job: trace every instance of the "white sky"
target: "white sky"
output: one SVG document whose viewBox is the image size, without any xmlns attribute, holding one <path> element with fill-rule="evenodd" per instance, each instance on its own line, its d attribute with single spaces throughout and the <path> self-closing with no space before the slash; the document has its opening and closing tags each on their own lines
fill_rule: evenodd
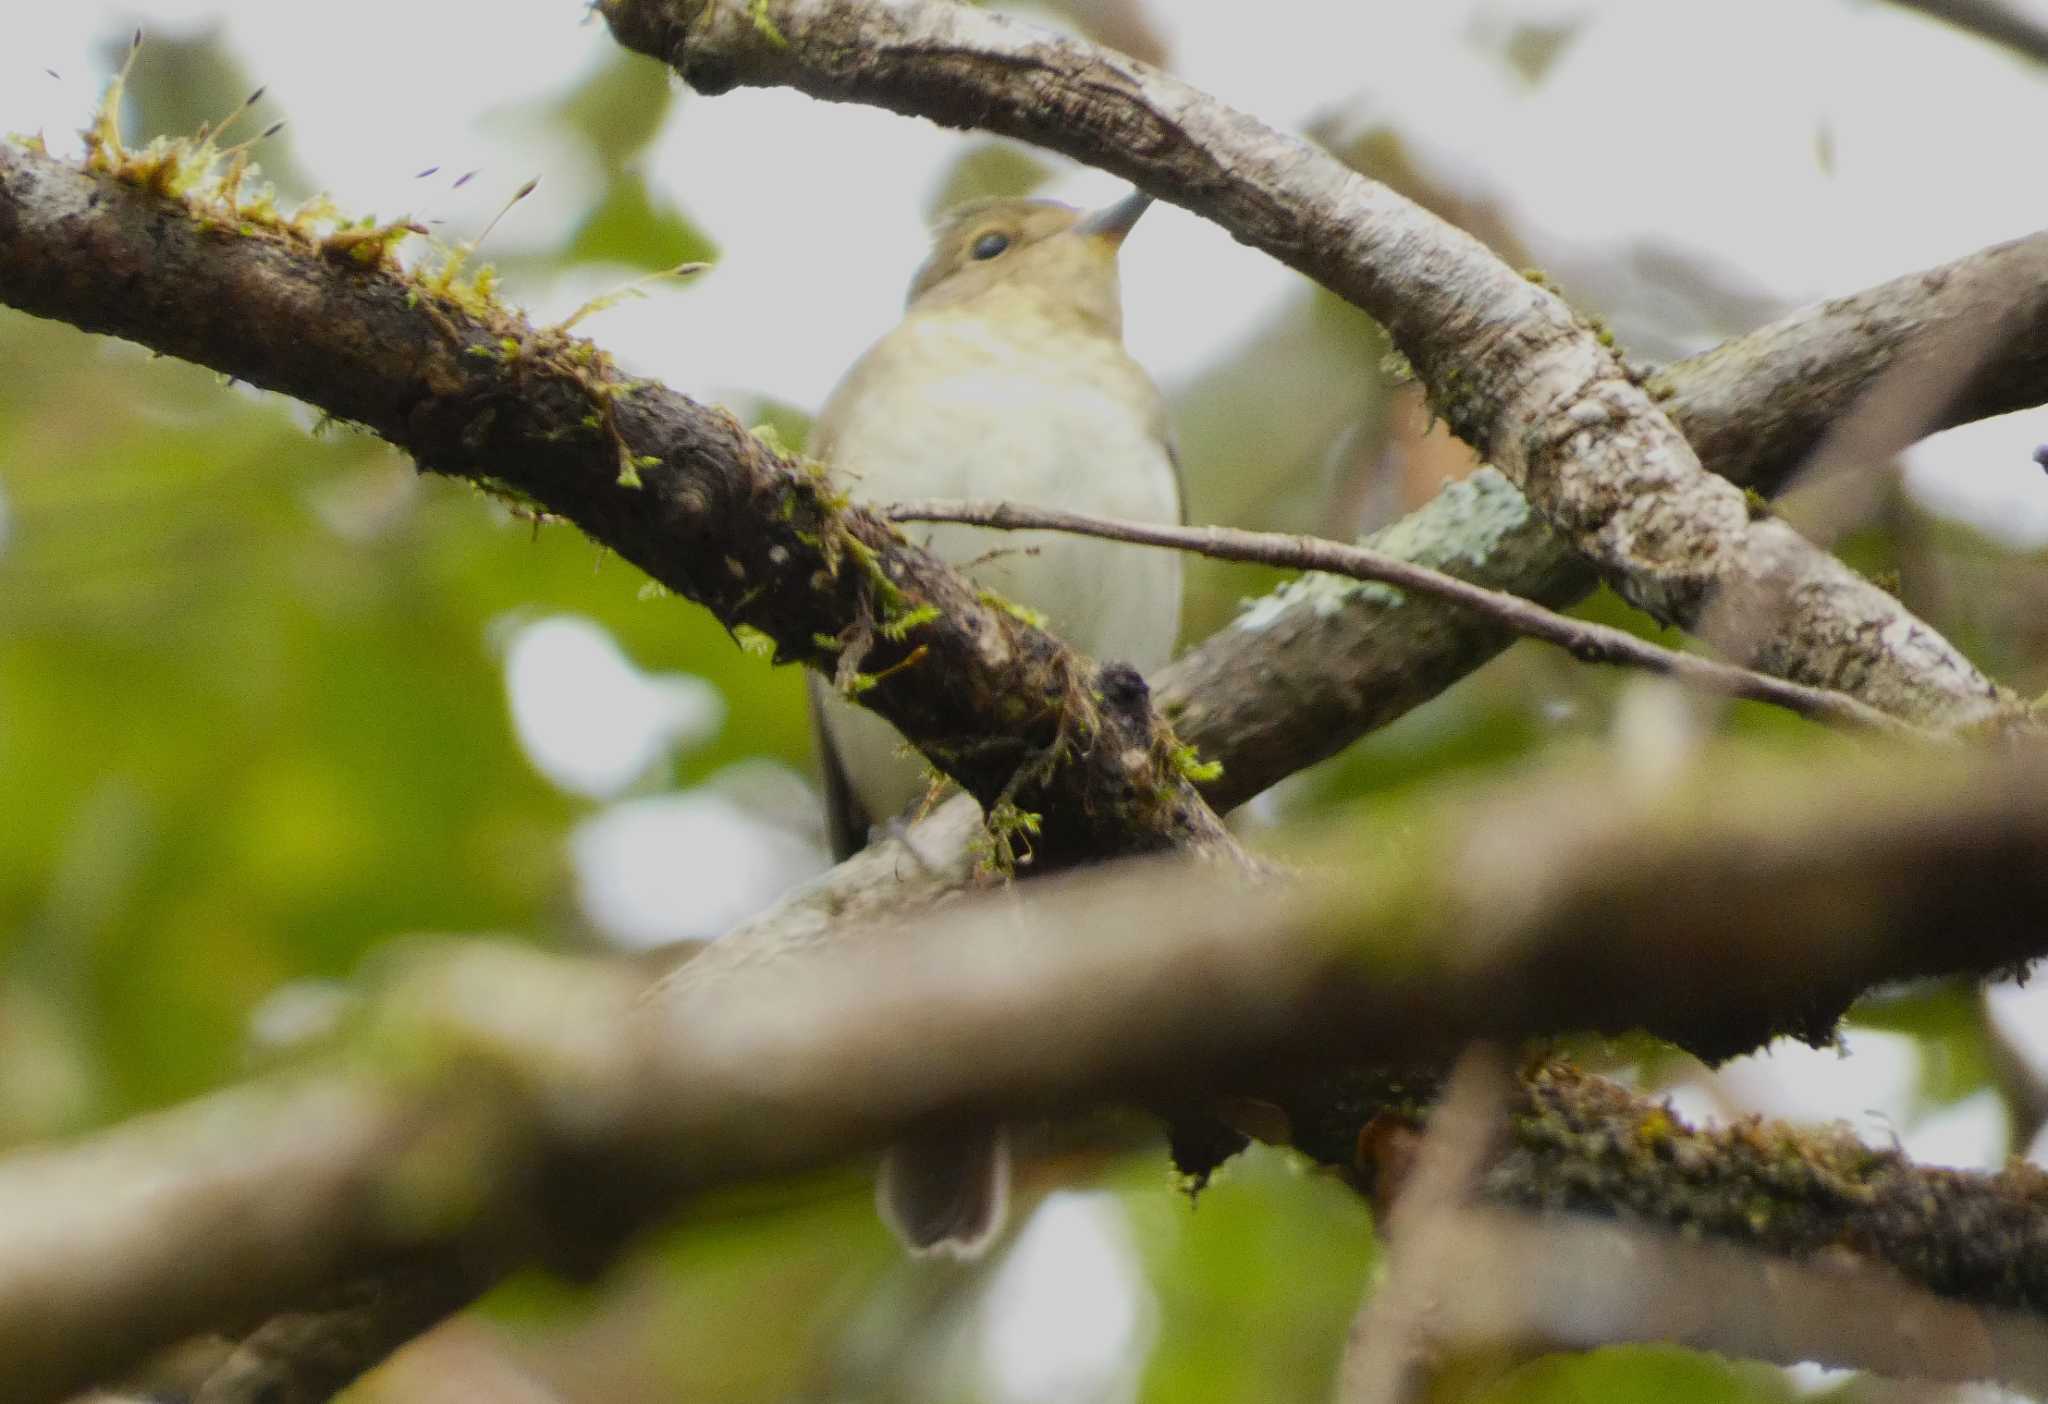
<svg viewBox="0 0 2048 1404">
<path fill-rule="evenodd" d="M 1731 332 L 1726 303 L 1783 307 L 1856 288 L 2048 224 L 2048 206 L 2022 134 L 2048 131 L 2048 86 L 2037 69 L 1881 3 L 1855 0 L 1440 0 L 1368 4 L 1358 0 L 1153 0 L 1181 75 L 1283 127 L 1335 111 L 1391 123 L 1421 165 L 1506 209 L 1537 261 L 1641 349 L 1693 348 Z M 11 7 L 0 65 L 0 130 L 47 131 L 56 147 L 86 119 L 102 83 L 101 47 L 139 23 L 164 34 L 217 23 L 290 119 L 296 155 L 350 210 L 445 215 L 451 231 L 472 231 L 526 177 L 544 180 L 502 231 L 507 245 L 556 239 L 581 218 L 591 193 L 522 109 L 574 87 L 612 50 L 609 35 L 573 0 L 354 0 L 345 17 L 275 0 L 75 0 Z M 724 249 L 720 267 L 691 284 L 607 311 L 585 328 L 635 365 L 713 399 L 762 393 L 811 409 L 863 345 L 895 320 L 938 168 L 962 139 L 919 122 L 775 92 L 685 100 L 645 160 L 652 184 L 674 196 Z M 723 790 L 625 799 L 597 813 L 575 839 L 587 911 L 624 940 L 714 929 L 817 860 L 811 839 L 760 821 Z M 518 630 L 507 647 L 515 718 L 537 765 L 571 791 L 604 798 L 628 791 L 665 754 L 718 726 L 719 700 L 688 679 L 645 677 L 591 625 L 544 620 Z M 1126 246 L 1127 318 L 1132 349 L 1171 388 L 1215 360 L 1296 285 L 1296 278 L 1189 215 L 1156 210 Z M 1783 1050 L 1732 1067 L 1705 1104 L 1854 1119 L 1938 1159 L 1981 1164 L 2003 1152 L 2005 1131 L 1973 1107 L 1916 1122 L 1912 1049 L 1870 1035 L 1849 1059 Z M 2048 417 L 2036 412 L 1945 436 L 1913 451 L 1914 479 L 1929 501 L 2014 541 L 2048 541 L 2048 481 L 2028 456 L 2048 435 Z M 1100 1263 L 1116 1229 L 1085 1201 L 1054 1200 L 1026 1246 L 1066 1243 L 1034 1277 L 997 1284 L 1010 1324 L 988 1338 L 998 1356 L 1034 1339 L 1030 1303 L 1045 1303 L 1047 1334 L 1076 1309 L 1074 1261 Z M 1544 84 L 1525 90 L 1480 47 L 1518 17 L 1591 16 Z M 545 318 L 619 282 L 617 270 L 590 270 L 553 287 L 509 288 Z M 1103 1337 L 1141 1330 L 1142 1307 L 1124 1280 L 1091 1307 Z M 484 173 L 424 211 L 418 168 Z M 1053 192 L 1089 204 L 1119 193 L 1111 178 L 1079 171 Z M 590 709 L 614 720 L 601 752 L 573 749 Z M 1672 269 L 1721 297 L 1675 287 Z M 1022 1363 L 1003 1371 L 1026 1397 Z"/>
</svg>

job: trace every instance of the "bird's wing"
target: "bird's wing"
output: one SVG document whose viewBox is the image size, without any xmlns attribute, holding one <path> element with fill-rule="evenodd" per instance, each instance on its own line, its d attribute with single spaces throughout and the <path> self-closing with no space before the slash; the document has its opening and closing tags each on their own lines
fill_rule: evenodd
<svg viewBox="0 0 2048 1404">
<path fill-rule="evenodd" d="M 844 861 L 866 845 L 874 821 L 854 793 L 824 722 L 825 695 L 823 682 L 815 676 L 806 679 L 813 733 L 816 741 L 824 789 L 828 837 L 835 862 Z"/>
</svg>

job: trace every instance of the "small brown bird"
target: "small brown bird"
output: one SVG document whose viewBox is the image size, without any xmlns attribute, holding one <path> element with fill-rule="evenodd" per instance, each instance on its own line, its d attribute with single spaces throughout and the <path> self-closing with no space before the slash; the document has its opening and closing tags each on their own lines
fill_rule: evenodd
<svg viewBox="0 0 2048 1404">
<path fill-rule="evenodd" d="M 1181 488 L 1162 396 L 1124 347 L 1117 251 L 1150 200 L 1137 193 L 1090 215 L 1045 199 L 1002 199 L 966 205 L 945 218 L 910 288 L 905 319 L 859 359 L 830 396 L 813 429 L 811 448 L 852 496 L 878 504 L 918 497 L 999 499 L 1149 521 L 1181 521 Z M 1050 628 L 1083 653 L 1149 670 L 1167 661 L 1178 632 L 1182 574 L 1177 554 L 1053 533 L 1007 533 L 939 524 L 924 538 L 931 549 L 995 592 L 1045 614 Z M 972 1256 L 984 1251 L 1003 1225 L 1008 1191 L 1008 1152 L 1001 1127 L 946 1132 L 896 1147 L 885 1158 L 877 1192 L 882 1214 L 913 1252 Z M 925 792 L 925 769 L 887 723 L 812 682 L 834 850 L 841 859 L 865 844 L 872 822 L 901 816 Z"/>
</svg>

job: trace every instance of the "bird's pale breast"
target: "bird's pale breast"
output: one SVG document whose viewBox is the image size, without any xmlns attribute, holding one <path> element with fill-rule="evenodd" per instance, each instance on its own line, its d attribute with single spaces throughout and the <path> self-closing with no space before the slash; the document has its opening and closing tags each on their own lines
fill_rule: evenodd
<svg viewBox="0 0 2048 1404">
<path fill-rule="evenodd" d="M 1164 522 L 1181 519 L 1180 493 L 1159 393 L 1117 340 L 1019 317 L 1003 321 L 942 311 L 909 318 L 854 367 L 819 417 L 818 450 L 855 498 L 880 503 L 916 497 L 1003 499 L 1100 515 Z M 1126 661 L 1148 671 L 1167 661 L 1178 631 L 1181 564 L 1175 553 L 1052 533 L 996 532 L 954 525 L 909 528 L 910 534 L 990 588 L 1047 616 L 1051 630 L 1096 659 Z M 859 708 L 828 698 L 826 725 L 856 793 L 876 817 L 897 813 L 918 796 L 921 770 L 892 728 Z"/>
</svg>

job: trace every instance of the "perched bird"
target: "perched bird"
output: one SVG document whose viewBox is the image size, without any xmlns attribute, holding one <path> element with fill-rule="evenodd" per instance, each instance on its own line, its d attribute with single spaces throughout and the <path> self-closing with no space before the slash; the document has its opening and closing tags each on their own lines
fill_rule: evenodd
<svg viewBox="0 0 2048 1404">
<path fill-rule="evenodd" d="M 920 497 L 997 499 L 1149 521 L 1181 521 L 1181 488 L 1162 396 L 1124 347 L 1117 251 L 1150 200 L 1135 194 L 1089 215 L 1045 199 L 999 199 L 962 206 L 939 224 L 930 255 L 912 280 L 905 317 L 857 361 L 828 399 L 812 431 L 811 450 L 853 497 L 878 504 Z M 1049 629 L 1089 656 L 1149 670 L 1167 661 L 1178 631 L 1182 574 L 1177 554 L 1053 533 L 1008 533 L 950 524 L 930 527 L 925 544 L 981 584 L 1046 616 Z M 994 1126 L 936 1134 L 896 1147 L 885 1158 L 877 1191 L 883 1216 L 914 1252 L 972 1256 L 984 1250 L 1003 1225 L 1008 1189 L 1008 1153 L 1002 1130 Z M 872 822 L 898 818 L 925 793 L 925 768 L 887 723 L 811 680 L 835 855 L 844 858 L 865 844 Z"/>
</svg>

